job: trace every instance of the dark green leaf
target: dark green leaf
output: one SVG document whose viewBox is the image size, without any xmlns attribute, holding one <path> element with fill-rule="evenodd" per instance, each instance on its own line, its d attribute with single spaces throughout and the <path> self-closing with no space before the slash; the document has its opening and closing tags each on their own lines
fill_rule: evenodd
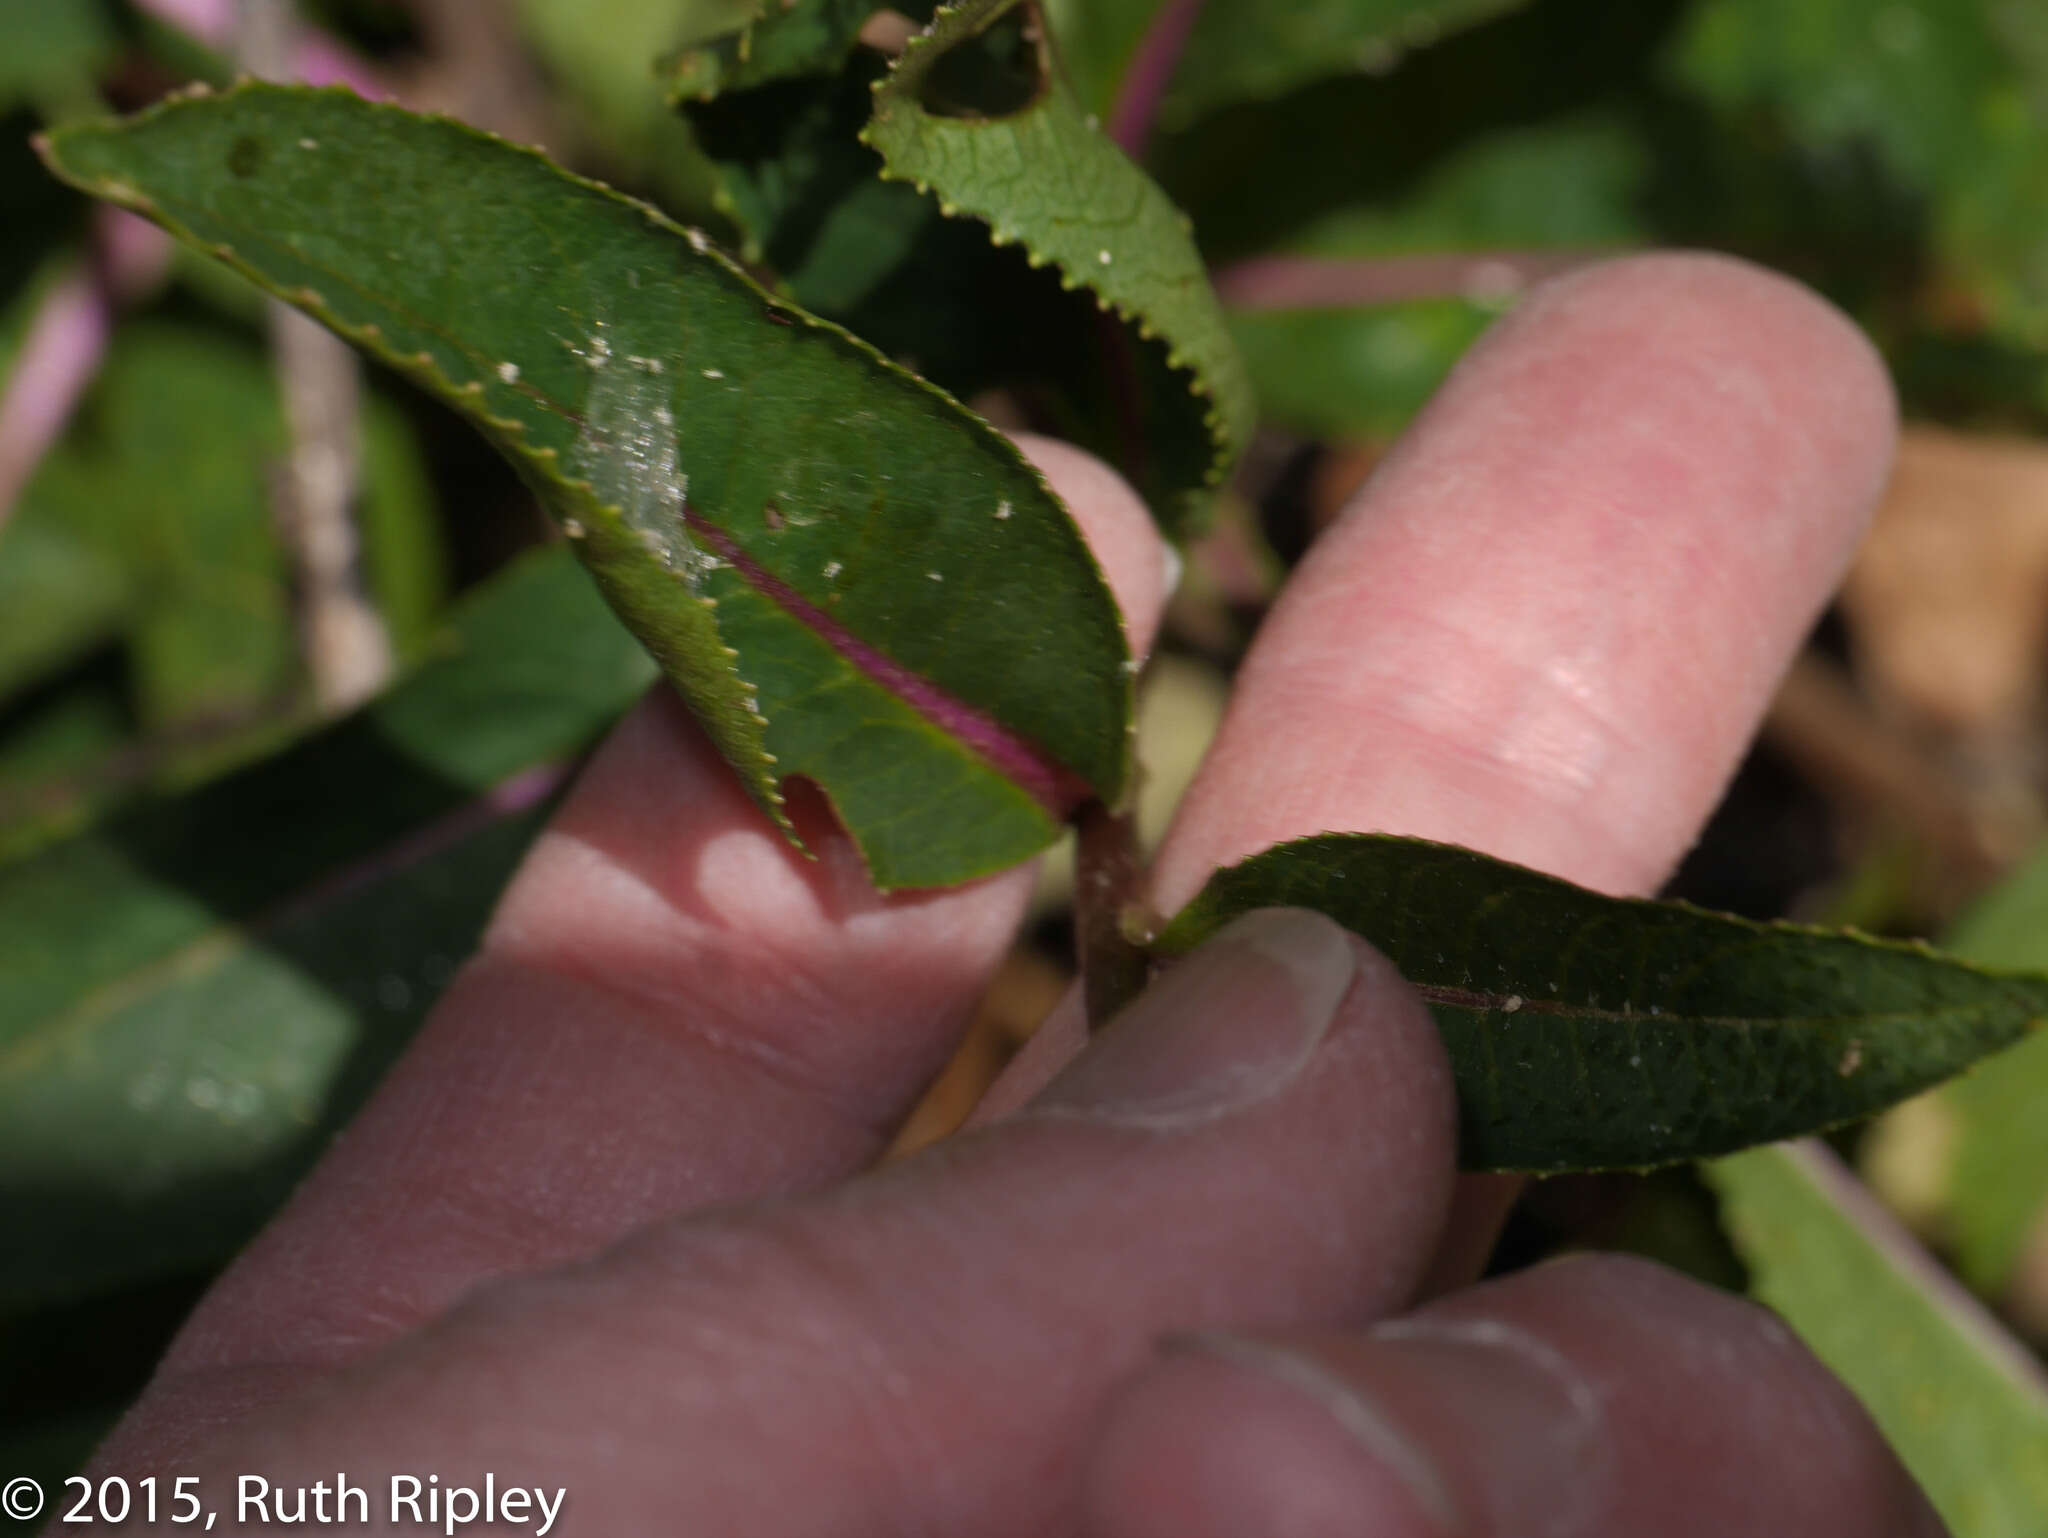
<svg viewBox="0 0 2048 1538">
<path fill-rule="evenodd" d="M 1150 369 L 1136 348 L 1124 361 L 1131 407 L 1125 451 L 1115 456 L 1172 529 L 1185 526 L 1206 508 L 1207 492 L 1235 463 L 1254 427 L 1253 398 L 1182 214 L 1086 113 L 1051 60 L 1043 19 L 1029 0 L 969 0 L 941 10 L 932 28 L 912 40 L 877 94 L 864 139 L 881 153 L 890 175 L 934 192 L 946 213 L 985 220 L 998 243 L 1020 245 L 1034 262 L 1055 266 L 1066 285 L 1086 288 L 1144 338 L 1163 341 L 1170 372 Z"/>
<path fill-rule="evenodd" d="M 830 71 L 684 103 L 702 144 L 719 171 L 716 205 L 742 231 L 742 254 L 750 261 L 768 264 L 805 306 L 858 326 L 860 305 L 907 262 L 941 219 L 936 206 L 909 186 L 882 181 L 880 158 L 858 140 L 871 108 L 873 86 L 884 71 L 879 56 L 865 51 L 835 60 Z M 860 333 L 881 344 L 895 340 L 862 328 Z"/>
<path fill-rule="evenodd" d="M 2019 1038 L 2048 1014 L 2048 978 L 1993 974 L 1926 948 L 1786 924 L 1762 924 L 1675 905 L 1611 898 L 1465 849 L 1387 835 L 1327 834 L 1276 847 L 1217 874 L 1155 942 L 1163 955 L 1185 952 L 1238 914 L 1263 906 L 1298 905 L 1326 913 L 1378 946 L 1430 1003 L 1449 1050 L 1458 1090 L 1467 1167 L 1543 1171 L 1647 1166 L 1716 1154 L 1858 1119 L 1931 1085 Z"/>
<path fill-rule="evenodd" d="M 725 93 L 752 89 L 773 82 L 836 74 L 852 50 L 863 25 L 878 8 L 871 0 L 804 0 L 800 2 L 754 7 L 744 23 L 705 37 L 678 52 L 665 66 L 672 98 L 706 101 Z"/>
<path fill-rule="evenodd" d="M 2048 1507 L 2048 1384 L 2037 1361 L 1928 1257 L 1822 1145 L 1812 1142 L 1753 1150 L 1710 1166 L 1706 1176 L 1721 1194 L 1724 1219 L 1752 1274 L 1753 1289 L 1857 1395 L 1957 1538 L 2035 1538 Z"/>
<path fill-rule="evenodd" d="M 474 939 L 537 822 L 558 769 L 650 681 L 654 670 L 565 554 L 556 550 L 518 564 L 463 604 L 442 655 L 368 709 L 276 757 L 0 870 L 0 1232 L 0 1306 L 13 1307 L 213 1262 L 240 1244 L 289 1188 L 411 1031 Z"/>
<path fill-rule="evenodd" d="M 2036 348 L 2048 343 L 2048 7 L 1991 0 L 1897 0 L 1878 7 L 1855 0 L 1711 0 L 1692 11 L 1673 59 L 1682 82 L 1730 115 L 1765 111 L 1783 123 L 1806 157 L 1844 167 L 1872 151 L 1904 188 L 1930 202 L 1931 238 L 1945 278 L 1975 300 L 1996 332 Z"/>
<path fill-rule="evenodd" d="M 1408 51 L 1431 44 L 1449 32 L 1483 21 L 1522 4 L 1527 0 L 1284 0 L 1260 5 L 1207 3 L 1196 21 L 1161 109 L 1166 126 L 1182 126 L 1204 112 L 1237 100 L 1274 97 L 1321 78 L 1344 73 L 1385 73 Z"/>
<path fill-rule="evenodd" d="M 759 802 L 779 817 L 779 781 L 805 775 L 822 786 L 883 887 L 955 883 L 1017 861 L 1049 843 L 1081 786 L 1114 800 L 1125 777 L 1131 685 L 1120 618 L 1077 529 L 1013 446 L 955 403 L 832 326 L 772 300 L 730 262 L 654 211 L 463 126 L 324 91 L 249 85 L 215 98 L 179 100 L 124 124 L 66 129 L 47 149 L 60 175 L 150 216 L 301 306 L 467 413 L 523 472 L 572 536 L 617 610 L 663 665 Z"/>
</svg>

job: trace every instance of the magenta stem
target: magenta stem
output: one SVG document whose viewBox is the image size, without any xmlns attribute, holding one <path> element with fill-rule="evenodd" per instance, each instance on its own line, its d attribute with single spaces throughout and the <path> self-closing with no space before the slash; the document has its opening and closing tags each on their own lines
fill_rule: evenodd
<svg viewBox="0 0 2048 1538">
<path fill-rule="evenodd" d="M 1059 821 L 1092 792 L 1078 778 L 985 713 L 957 699 L 856 636 L 750 557 L 728 533 L 687 508 L 684 515 L 690 533 L 731 564 L 747 583 L 816 634 L 867 677 L 894 694 L 935 725 L 969 747 L 1042 804 Z"/>
<path fill-rule="evenodd" d="M 1604 248 L 1458 253 L 1363 259 L 1260 256 L 1213 272 L 1212 282 L 1223 305 L 1242 311 L 1363 307 L 1449 297 L 1486 301 L 1512 299 L 1534 283 L 1613 254 Z"/>
<path fill-rule="evenodd" d="M 1159 108 L 1202 7 L 1203 0 L 1165 0 L 1155 12 L 1133 54 L 1111 112 L 1107 131 L 1112 139 L 1135 161 L 1142 161 Z"/>
</svg>

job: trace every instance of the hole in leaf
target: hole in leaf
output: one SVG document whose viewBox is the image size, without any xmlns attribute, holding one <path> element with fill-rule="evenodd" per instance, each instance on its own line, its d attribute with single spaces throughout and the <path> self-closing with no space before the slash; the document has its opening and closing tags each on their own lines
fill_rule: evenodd
<svg viewBox="0 0 2048 1538">
<path fill-rule="evenodd" d="M 917 97 L 922 108 L 936 116 L 991 120 L 1015 115 L 1031 106 L 1047 88 L 1047 68 L 1042 43 L 1044 30 L 1036 5 L 1018 5 L 993 21 L 982 33 L 949 49 L 935 61 L 921 83 Z"/>
</svg>

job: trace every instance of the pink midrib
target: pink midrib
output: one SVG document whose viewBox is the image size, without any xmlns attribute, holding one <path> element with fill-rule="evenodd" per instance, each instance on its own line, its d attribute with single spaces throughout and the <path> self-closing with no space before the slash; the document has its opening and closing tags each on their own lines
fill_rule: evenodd
<svg viewBox="0 0 2048 1538">
<path fill-rule="evenodd" d="M 1043 806 L 1059 822 L 1095 793 L 1087 783 L 988 714 L 961 701 L 862 640 L 747 554 L 727 532 L 686 507 L 683 514 L 690 534 L 731 565 L 746 583 L 815 634 L 871 681 L 895 695 L 933 725 L 964 744 Z"/>
</svg>

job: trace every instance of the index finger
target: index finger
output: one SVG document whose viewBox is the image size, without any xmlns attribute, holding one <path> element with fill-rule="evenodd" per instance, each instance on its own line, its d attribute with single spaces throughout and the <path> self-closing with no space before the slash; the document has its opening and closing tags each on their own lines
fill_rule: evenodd
<svg viewBox="0 0 2048 1538">
<path fill-rule="evenodd" d="M 428 1317 L 480 1279 L 578 1258 L 645 1222 L 714 1202 L 815 1187 L 872 1160 L 950 1049 L 1015 928 L 1032 885 L 1028 867 L 945 891 L 877 895 L 850 843 L 820 814 L 804 830 L 819 859 L 801 858 L 765 819 L 667 689 L 657 689 L 600 750 L 504 895 L 484 943 L 375 1096 L 287 1207 L 205 1298 L 177 1341 L 128 1441 L 163 1437 L 182 1420 L 240 1414 L 316 1367 L 343 1361 Z M 1118 478 L 1079 450 L 1040 439 L 1025 445 L 1072 508 L 1123 610 L 1136 653 L 1147 647 L 1164 597 L 1165 561 L 1148 514 Z"/>
</svg>

